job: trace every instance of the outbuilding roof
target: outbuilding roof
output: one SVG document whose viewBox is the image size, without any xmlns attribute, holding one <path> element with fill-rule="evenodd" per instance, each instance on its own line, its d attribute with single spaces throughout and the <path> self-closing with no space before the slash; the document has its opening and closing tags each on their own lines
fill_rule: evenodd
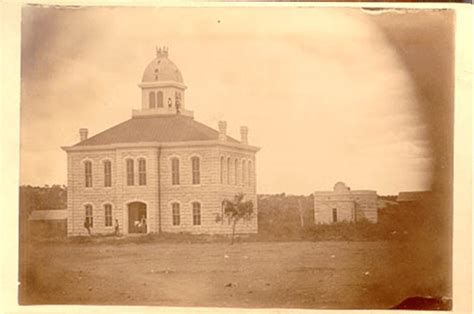
<svg viewBox="0 0 474 314">
<path fill-rule="evenodd" d="M 34 210 L 30 213 L 29 218 L 29 220 L 33 221 L 44 220 L 60 220 L 67 219 L 67 210 L 65 209 L 60 209 L 58 210 Z"/>
<path fill-rule="evenodd" d="M 136 116 L 124 122 L 110 128 L 98 134 L 78 143 L 73 146 L 87 146 L 126 143 L 149 142 L 177 142 L 196 141 L 217 140 L 219 136 L 219 132 L 185 115 L 174 114 L 172 115 L 164 115 Z M 233 143 L 241 143 L 234 138 L 227 136 L 227 141 Z"/>
</svg>

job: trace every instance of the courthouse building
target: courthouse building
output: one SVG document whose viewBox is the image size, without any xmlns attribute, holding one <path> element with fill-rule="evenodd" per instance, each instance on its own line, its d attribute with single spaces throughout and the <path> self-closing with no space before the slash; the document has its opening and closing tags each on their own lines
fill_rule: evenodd
<svg viewBox="0 0 474 314">
<path fill-rule="evenodd" d="M 316 224 L 330 224 L 344 221 L 349 222 L 357 222 L 365 219 L 371 222 L 375 223 L 378 221 L 377 202 L 377 195 L 376 191 L 368 190 L 352 190 L 342 182 L 339 182 L 334 185 L 333 191 L 320 191 L 314 192 L 314 218 Z"/>
<path fill-rule="evenodd" d="M 227 219 L 223 219 L 223 201 L 234 197 L 238 193 L 244 193 L 246 199 L 254 203 L 254 213 L 250 220 L 238 222 L 236 233 L 257 233 L 256 162 L 255 156 L 259 148 L 248 144 L 248 127 L 240 127 L 240 141 L 226 134 L 226 122 L 220 121 L 216 130 L 196 121 L 185 100 L 185 85 L 180 71 L 168 57 L 168 48 L 157 49 L 156 57 L 146 68 L 139 86 L 141 90 L 141 110 L 133 110 L 132 118 L 89 138 L 87 129 L 80 129 L 80 143 L 62 148 L 67 152 L 68 192 L 67 225 L 68 235 L 79 235 L 88 234 L 83 222 L 90 222 L 92 233 L 113 233 L 116 221 L 122 233 L 149 232 L 179 232 L 219 234 L 230 233 L 232 228 Z"/>
</svg>

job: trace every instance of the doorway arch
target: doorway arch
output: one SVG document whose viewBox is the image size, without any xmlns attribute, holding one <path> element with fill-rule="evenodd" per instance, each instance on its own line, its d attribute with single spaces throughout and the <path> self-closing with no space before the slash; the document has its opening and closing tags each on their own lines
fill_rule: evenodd
<svg viewBox="0 0 474 314">
<path fill-rule="evenodd" d="M 128 224 L 128 233 L 147 233 L 148 231 L 147 211 L 147 207 L 146 203 L 138 201 L 134 201 L 127 204 Z"/>
</svg>

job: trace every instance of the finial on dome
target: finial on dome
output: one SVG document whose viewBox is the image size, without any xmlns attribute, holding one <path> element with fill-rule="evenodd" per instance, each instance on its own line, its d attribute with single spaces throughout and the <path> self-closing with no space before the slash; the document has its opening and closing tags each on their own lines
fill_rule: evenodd
<svg viewBox="0 0 474 314">
<path fill-rule="evenodd" d="M 157 46 L 156 49 L 156 56 L 159 57 L 164 57 L 162 56 L 167 57 L 168 55 L 168 47 L 164 46 L 159 48 Z"/>
</svg>

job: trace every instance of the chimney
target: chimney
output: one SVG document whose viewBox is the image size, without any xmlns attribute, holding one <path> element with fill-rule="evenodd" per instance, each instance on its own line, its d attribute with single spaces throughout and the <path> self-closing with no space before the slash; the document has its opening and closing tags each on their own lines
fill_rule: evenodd
<svg viewBox="0 0 474 314">
<path fill-rule="evenodd" d="M 88 137 L 88 129 L 86 128 L 80 128 L 79 132 L 80 136 L 80 140 L 81 142 L 87 139 Z"/>
<path fill-rule="evenodd" d="M 243 144 L 248 145 L 248 127 L 244 126 L 241 126 L 240 130 L 241 136 L 241 143 Z"/>
<path fill-rule="evenodd" d="M 219 134 L 219 140 L 226 140 L 226 135 L 227 123 L 224 121 L 220 121 L 218 122 Z"/>
</svg>

